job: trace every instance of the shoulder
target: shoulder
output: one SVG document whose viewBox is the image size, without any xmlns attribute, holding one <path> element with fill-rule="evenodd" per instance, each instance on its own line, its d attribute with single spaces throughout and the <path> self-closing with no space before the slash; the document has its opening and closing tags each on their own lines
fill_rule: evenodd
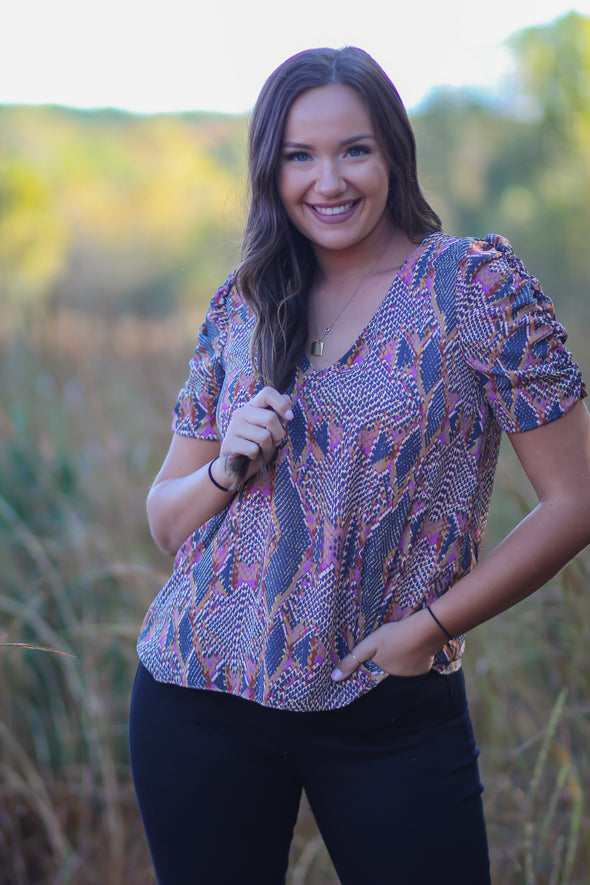
<svg viewBox="0 0 590 885">
<path fill-rule="evenodd" d="M 483 237 L 454 237 L 442 234 L 434 239 L 432 247 L 432 272 L 439 289 L 453 289 L 459 305 L 472 307 L 478 304 L 489 306 L 506 299 L 513 301 L 517 307 L 521 299 L 516 295 L 521 292 L 524 300 L 550 304 L 550 300 L 545 296 L 538 281 L 527 269 L 523 262 L 516 254 L 509 240 L 500 234 L 491 233 Z"/>
<path fill-rule="evenodd" d="M 495 235 L 489 235 L 485 238 L 465 237 L 452 236 L 443 232 L 435 232 L 425 237 L 421 244 L 419 255 L 414 268 L 414 276 L 426 281 L 453 284 L 464 277 L 473 275 L 479 265 L 488 262 L 500 254 L 496 247 L 496 240 L 504 239 Z"/>
<path fill-rule="evenodd" d="M 228 276 L 224 282 L 215 292 L 210 302 L 203 327 L 213 326 L 218 329 L 225 328 L 235 324 L 240 324 L 246 320 L 248 308 L 244 299 L 236 284 L 236 275 L 235 271 Z"/>
<path fill-rule="evenodd" d="M 495 245 L 495 236 L 491 235 L 487 238 L 463 237 L 452 236 L 442 232 L 436 232 L 427 236 L 422 242 L 419 256 L 412 270 L 412 286 L 429 295 L 432 303 L 447 328 L 452 329 L 456 327 L 457 316 L 466 300 L 465 296 L 480 269 L 499 255 Z"/>
<path fill-rule="evenodd" d="M 236 288 L 235 282 L 236 272 L 232 271 L 221 286 L 216 290 L 211 300 L 210 309 L 221 309 L 227 312 L 235 309 L 240 300 L 239 294 Z"/>
<path fill-rule="evenodd" d="M 481 284 L 494 284 L 500 278 L 505 279 L 513 275 L 530 280 L 534 279 L 514 250 L 508 239 L 500 234 L 491 233 L 483 238 L 467 237 L 462 239 L 463 249 L 463 256 L 461 265 L 462 275 L 465 280 L 471 282 L 475 277 L 479 277 Z"/>
<path fill-rule="evenodd" d="M 442 254 L 452 254 L 459 257 L 478 256 L 488 259 L 499 256 L 512 257 L 514 253 L 513 247 L 507 238 L 500 234 L 494 233 L 488 233 L 485 237 L 467 236 L 455 236 L 441 231 L 428 234 L 422 242 L 428 252 L 435 255 Z"/>
<path fill-rule="evenodd" d="M 511 244 L 504 236 L 494 233 L 489 233 L 484 237 L 466 236 L 462 237 L 450 235 L 443 232 L 438 232 L 428 235 L 423 242 L 425 247 L 424 254 L 435 260 L 442 258 L 449 264 L 455 261 L 457 268 L 463 267 L 473 272 L 480 265 L 500 259 L 518 263 L 522 268 L 522 264 L 515 254 Z"/>
</svg>

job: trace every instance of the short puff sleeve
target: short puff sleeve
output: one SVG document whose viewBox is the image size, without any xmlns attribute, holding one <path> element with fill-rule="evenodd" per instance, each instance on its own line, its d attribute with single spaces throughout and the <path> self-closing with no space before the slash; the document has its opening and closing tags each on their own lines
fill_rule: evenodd
<svg viewBox="0 0 590 885">
<path fill-rule="evenodd" d="M 489 234 L 484 240 L 472 240 L 462 263 L 460 289 L 459 332 L 465 359 L 478 378 L 497 421 L 505 432 L 520 432 L 540 426 L 564 415 L 575 402 L 587 394 L 579 369 L 565 345 L 567 334 L 564 328 L 556 321 L 552 302 L 543 292 L 538 281 L 530 275 L 508 241 L 499 235 Z"/>
<path fill-rule="evenodd" d="M 194 355 L 190 362 L 190 369 L 187 381 L 179 393 L 175 408 L 172 429 L 175 433 L 185 436 L 209 440 L 218 440 L 219 436 L 216 420 L 216 407 L 225 375 L 223 352 L 227 338 L 229 323 L 229 298 L 232 287 L 233 276 L 231 275 L 213 296 L 204 322 L 200 328 Z"/>
</svg>

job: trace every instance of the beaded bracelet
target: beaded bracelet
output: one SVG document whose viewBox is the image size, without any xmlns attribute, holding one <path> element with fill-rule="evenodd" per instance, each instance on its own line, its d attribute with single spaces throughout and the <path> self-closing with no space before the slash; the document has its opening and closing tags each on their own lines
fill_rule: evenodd
<svg viewBox="0 0 590 885">
<path fill-rule="evenodd" d="M 441 630 L 445 633 L 449 640 L 453 640 L 453 637 L 436 616 L 428 604 L 425 607 Z"/>
<path fill-rule="evenodd" d="M 225 492 L 229 492 L 232 490 L 228 487 L 225 487 L 216 481 L 212 474 L 212 467 L 215 462 L 219 459 L 219 455 L 209 463 L 208 468 L 208 472 L 209 478 L 214 486 L 220 490 Z"/>
</svg>

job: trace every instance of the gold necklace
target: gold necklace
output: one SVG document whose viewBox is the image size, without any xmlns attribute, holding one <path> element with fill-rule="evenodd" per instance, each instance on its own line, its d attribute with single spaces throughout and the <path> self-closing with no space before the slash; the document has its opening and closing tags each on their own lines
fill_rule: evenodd
<svg viewBox="0 0 590 885">
<path fill-rule="evenodd" d="M 391 245 L 391 241 L 387 243 L 385 249 L 362 277 L 350 296 L 344 305 L 332 321 L 319 336 L 312 339 L 310 351 L 312 356 L 321 356 L 323 353 L 325 339 L 342 314 L 350 304 L 363 283 L 376 267 L 385 255 Z M 393 268 L 392 270 L 400 270 L 402 264 Z"/>
</svg>

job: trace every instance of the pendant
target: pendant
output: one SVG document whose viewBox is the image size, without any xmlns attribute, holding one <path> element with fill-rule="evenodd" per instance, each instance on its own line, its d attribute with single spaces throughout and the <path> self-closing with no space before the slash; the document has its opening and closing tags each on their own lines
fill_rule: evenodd
<svg viewBox="0 0 590 885">
<path fill-rule="evenodd" d="M 314 356 L 321 356 L 323 353 L 324 343 L 319 339 L 312 339 L 311 348 L 311 354 Z"/>
</svg>

